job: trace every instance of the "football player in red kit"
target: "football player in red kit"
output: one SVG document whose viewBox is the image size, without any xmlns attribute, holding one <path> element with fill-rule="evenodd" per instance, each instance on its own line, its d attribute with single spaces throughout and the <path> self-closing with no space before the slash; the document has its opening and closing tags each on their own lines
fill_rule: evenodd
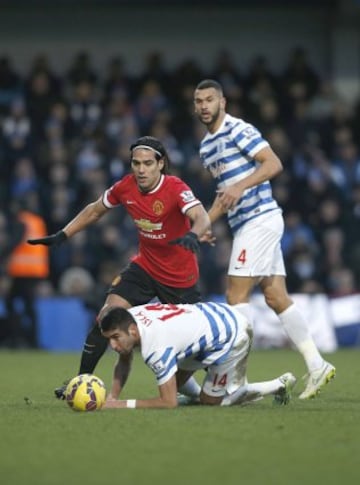
<svg viewBox="0 0 360 485">
<path fill-rule="evenodd" d="M 136 305 L 144 304 L 156 297 L 163 303 L 195 303 L 201 300 L 198 284 L 199 272 L 196 254 L 199 249 L 199 239 L 210 227 L 210 221 L 205 209 L 186 184 L 177 177 L 167 174 L 169 163 L 167 152 L 161 142 L 153 137 L 145 136 L 138 139 L 130 148 L 132 174 L 126 175 L 107 190 L 95 201 L 89 204 L 76 215 L 63 229 L 52 235 L 43 238 L 29 240 L 29 244 L 59 245 L 78 232 L 97 221 L 115 206 L 123 205 L 138 229 L 139 243 L 139 250 L 130 263 L 113 282 L 102 308 L 99 313 L 100 319 L 108 307 L 119 306 L 126 309 Z M 102 335 L 96 322 L 87 337 L 82 354 L 79 374 L 92 373 L 107 347 L 107 341 Z M 132 358 L 124 355 L 115 367 L 113 386 L 107 399 L 117 399 L 125 383 L 124 376 L 128 374 Z M 201 390 L 194 380 L 190 380 L 182 391 L 194 397 Z M 55 396 L 63 400 L 66 386 L 55 389 Z"/>
</svg>

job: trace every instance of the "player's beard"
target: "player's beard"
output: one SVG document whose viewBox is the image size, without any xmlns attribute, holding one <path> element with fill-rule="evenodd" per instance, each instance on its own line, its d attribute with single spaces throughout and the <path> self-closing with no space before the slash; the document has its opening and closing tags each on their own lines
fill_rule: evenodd
<svg viewBox="0 0 360 485">
<path fill-rule="evenodd" d="M 207 128 L 209 130 L 217 123 L 220 117 L 220 106 L 218 106 L 218 108 L 214 114 L 210 114 L 210 121 L 204 121 L 202 117 L 203 116 L 200 116 L 200 120 Z"/>
</svg>

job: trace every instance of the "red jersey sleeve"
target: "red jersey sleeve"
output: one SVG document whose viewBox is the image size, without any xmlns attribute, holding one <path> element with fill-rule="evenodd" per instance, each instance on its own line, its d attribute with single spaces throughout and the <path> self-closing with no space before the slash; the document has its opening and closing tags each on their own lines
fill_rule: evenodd
<svg viewBox="0 0 360 485">
<path fill-rule="evenodd" d="M 114 184 L 108 189 L 104 192 L 102 200 L 105 206 L 110 209 L 124 203 L 123 200 L 124 195 L 128 188 L 129 184 L 132 185 L 134 176 L 130 175 L 127 175 L 121 179 Z"/>
<path fill-rule="evenodd" d="M 201 203 L 195 196 L 189 186 L 184 182 L 182 180 L 175 177 L 171 177 L 171 182 L 173 194 L 177 196 L 178 205 L 182 213 L 184 214 L 191 208 Z"/>
</svg>

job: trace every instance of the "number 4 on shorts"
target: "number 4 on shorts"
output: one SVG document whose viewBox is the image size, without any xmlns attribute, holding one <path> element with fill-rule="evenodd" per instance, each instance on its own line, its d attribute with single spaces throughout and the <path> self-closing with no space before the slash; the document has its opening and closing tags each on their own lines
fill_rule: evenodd
<svg viewBox="0 0 360 485">
<path fill-rule="evenodd" d="M 237 259 L 237 261 L 241 262 L 243 265 L 246 261 L 246 249 L 242 249 Z"/>
<path fill-rule="evenodd" d="M 227 382 L 227 374 L 220 375 L 216 373 L 213 380 L 213 385 L 222 386 L 226 386 Z"/>
</svg>

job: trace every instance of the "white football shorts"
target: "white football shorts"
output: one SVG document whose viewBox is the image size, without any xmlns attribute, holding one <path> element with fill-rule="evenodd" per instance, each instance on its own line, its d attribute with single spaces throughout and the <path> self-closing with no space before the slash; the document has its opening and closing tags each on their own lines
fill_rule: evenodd
<svg viewBox="0 0 360 485">
<path fill-rule="evenodd" d="M 250 326 L 240 337 L 236 345 L 229 353 L 223 363 L 216 365 L 212 365 L 207 369 L 207 373 L 202 386 L 203 393 L 213 397 L 222 397 L 226 395 L 231 394 L 239 388 L 247 383 L 246 375 L 247 365 L 247 360 L 250 350 L 252 342 L 252 330 Z"/>
<path fill-rule="evenodd" d="M 234 237 L 228 270 L 228 275 L 232 276 L 247 277 L 256 277 L 278 275 L 286 276 L 286 273 L 281 246 L 281 240 L 284 229 L 284 221 L 281 212 L 275 211 L 267 214 L 264 214 L 244 224 L 237 232 Z"/>
</svg>

